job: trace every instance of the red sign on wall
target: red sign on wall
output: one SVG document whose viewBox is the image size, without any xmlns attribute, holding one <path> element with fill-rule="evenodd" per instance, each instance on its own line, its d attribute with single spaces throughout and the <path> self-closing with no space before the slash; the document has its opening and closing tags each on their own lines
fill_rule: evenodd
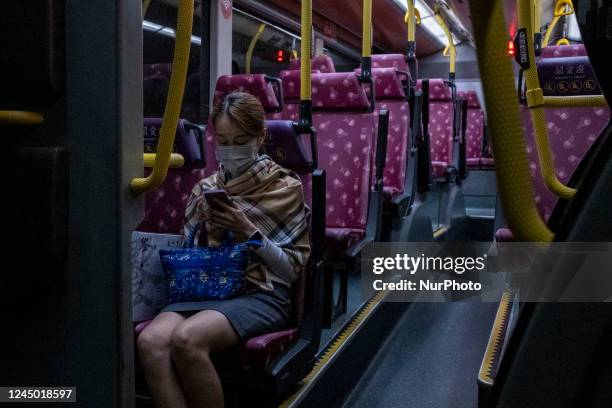
<svg viewBox="0 0 612 408">
<path fill-rule="evenodd" d="M 223 17 L 227 20 L 231 18 L 232 14 L 232 0 L 222 0 L 221 5 Z"/>
</svg>

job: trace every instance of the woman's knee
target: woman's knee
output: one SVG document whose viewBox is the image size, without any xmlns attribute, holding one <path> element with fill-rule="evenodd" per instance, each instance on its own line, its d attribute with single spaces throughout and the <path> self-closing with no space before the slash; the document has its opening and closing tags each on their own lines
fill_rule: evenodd
<svg viewBox="0 0 612 408">
<path fill-rule="evenodd" d="M 164 330 L 151 325 L 149 325 L 141 332 L 137 340 L 137 346 L 141 355 L 154 358 L 166 355 L 170 351 L 172 330 Z"/>
<path fill-rule="evenodd" d="M 176 327 L 171 336 L 170 345 L 171 350 L 174 355 L 179 355 L 184 357 L 196 354 L 206 353 L 207 355 L 210 351 L 210 342 L 209 335 L 207 332 L 206 327 L 196 327 L 193 323 L 186 321 Z"/>
</svg>

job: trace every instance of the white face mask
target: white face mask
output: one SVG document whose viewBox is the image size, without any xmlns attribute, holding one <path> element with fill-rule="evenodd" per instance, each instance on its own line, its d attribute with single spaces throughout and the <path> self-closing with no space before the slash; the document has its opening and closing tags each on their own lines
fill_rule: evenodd
<svg viewBox="0 0 612 408">
<path fill-rule="evenodd" d="M 259 156 L 258 152 L 259 148 L 256 140 L 253 140 L 247 144 L 241 145 L 231 145 L 227 146 L 217 145 L 215 151 L 216 159 L 221 163 L 224 168 L 224 170 L 230 173 L 231 177 L 237 177 L 249 168 Z"/>
</svg>

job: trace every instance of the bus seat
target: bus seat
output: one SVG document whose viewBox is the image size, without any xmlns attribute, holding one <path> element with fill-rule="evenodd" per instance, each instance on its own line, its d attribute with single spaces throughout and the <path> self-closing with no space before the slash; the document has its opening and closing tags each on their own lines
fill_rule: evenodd
<svg viewBox="0 0 612 408">
<path fill-rule="evenodd" d="M 372 68 L 394 68 L 402 71 L 409 72 L 409 68 L 406 61 L 406 57 L 402 54 L 373 54 L 371 57 L 372 64 Z"/>
<path fill-rule="evenodd" d="M 452 165 L 453 159 L 452 155 L 453 151 L 453 105 L 451 89 L 442 79 L 429 79 L 429 131 L 430 145 L 432 160 L 432 170 L 433 176 L 437 179 L 441 179 L 446 177 L 447 168 Z M 416 89 L 421 91 L 422 81 L 418 79 Z"/>
<path fill-rule="evenodd" d="M 143 64 L 143 109 L 144 117 L 161 117 L 164 112 L 171 71 L 171 63 L 157 63 L 153 64 Z"/>
<path fill-rule="evenodd" d="M 406 176 L 407 151 L 409 140 L 410 112 L 404 85 L 410 83 L 410 76 L 407 72 L 399 71 L 394 68 L 372 68 L 372 74 L 374 81 L 376 103 L 375 116 L 382 109 L 387 109 L 389 113 L 388 136 L 387 143 L 386 162 L 383 175 L 383 182 L 384 186 L 383 193 L 386 200 L 390 200 L 404 192 L 404 183 Z M 372 186 L 374 185 L 375 171 L 372 171 Z M 376 134 L 378 129 L 378 121 L 376 121 Z M 359 75 L 360 69 L 354 71 Z"/>
<path fill-rule="evenodd" d="M 370 105 L 367 95 L 356 74 L 352 72 L 343 73 L 312 73 L 312 84 L 313 122 L 318 134 L 318 148 L 319 166 L 327 171 L 327 192 L 326 252 L 339 254 L 344 252 L 364 237 L 367 220 L 368 193 L 370 188 L 375 142 L 374 138 L 375 126 L 374 114 L 366 112 Z M 298 120 L 297 109 L 299 103 L 300 71 L 282 71 L 285 101 L 284 120 Z M 309 188 L 308 182 L 304 182 L 305 189 Z"/>
<path fill-rule="evenodd" d="M 145 217 L 136 230 L 144 232 L 181 234 L 184 220 L 184 210 L 193 186 L 204 177 L 205 153 L 203 134 L 204 129 L 181 118 L 178 124 L 173 151 L 182 155 L 185 160 L 183 167 L 176 169 L 169 169 L 166 179 L 160 188 L 145 196 Z M 155 153 L 162 120 L 161 118 L 145 118 L 143 127 L 144 135 L 144 153 Z M 152 169 L 146 169 L 145 174 L 149 174 Z"/>
<path fill-rule="evenodd" d="M 284 70 L 280 72 L 280 77 L 282 81 L 283 89 L 283 103 L 284 109 L 281 115 L 283 119 L 297 121 L 299 117 L 300 84 L 300 71 L 299 70 Z M 312 69 L 312 74 L 316 74 L 321 73 L 321 71 Z"/>
<path fill-rule="evenodd" d="M 548 58 L 569 57 L 583 56 L 587 56 L 586 49 L 583 44 L 570 44 L 572 45 L 548 46 L 543 48 L 540 55 L 542 59 Z"/>
<path fill-rule="evenodd" d="M 282 100 L 282 88 L 278 79 L 262 74 L 241 74 L 237 75 L 224 75 L 218 78 L 215 89 L 213 103 L 213 107 L 228 94 L 235 91 L 247 92 L 255 96 L 261 103 L 266 113 L 266 119 L 280 119 L 280 113 L 283 109 Z"/>
<path fill-rule="evenodd" d="M 472 90 L 458 91 L 458 96 L 467 100 L 468 104 L 466 136 L 467 158 L 467 164 L 470 169 L 478 169 L 482 168 L 482 159 L 486 157 L 483 151 L 484 145 L 484 113 L 482 109 L 476 92 Z M 491 160 L 493 158 L 486 158 Z"/>
<path fill-rule="evenodd" d="M 336 72 L 335 66 L 332 58 L 325 54 L 321 54 L 311 59 L 311 68 L 313 71 L 316 70 L 325 73 L 332 73 Z M 295 59 L 290 59 L 289 70 L 300 70 L 300 58 Z"/>
</svg>

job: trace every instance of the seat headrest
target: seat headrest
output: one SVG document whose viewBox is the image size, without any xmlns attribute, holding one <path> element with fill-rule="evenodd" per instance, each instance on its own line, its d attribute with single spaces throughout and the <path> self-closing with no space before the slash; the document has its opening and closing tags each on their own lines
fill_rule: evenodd
<svg viewBox="0 0 612 408">
<path fill-rule="evenodd" d="M 372 68 L 393 68 L 404 71 L 408 72 L 409 68 L 407 63 L 406 58 L 403 54 L 375 54 L 371 56 Z"/>
<path fill-rule="evenodd" d="M 601 90 L 588 57 L 584 56 L 577 57 L 563 57 L 544 59 L 538 63 L 538 72 L 544 95 L 551 96 L 594 95 L 601 95 Z"/>
<path fill-rule="evenodd" d="M 180 154 L 184 157 L 185 163 L 181 169 L 203 168 L 205 164 L 204 141 L 203 135 L 204 131 L 203 126 L 199 126 L 191 123 L 183 119 L 180 119 L 177 126 L 174 144 L 172 152 Z M 144 118 L 143 130 L 144 142 L 144 153 L 156 153 L 158 140 L 161 128 L 162 118 Z"/>
<path fill-rule="evenodd" d="M 429 98 L 430 102 L 448 102 L 452 101 L 452 94 L 451 90 L 444 80 L 438 78 L 436 79 L 429 79 Z M 418 91 L 422 90 L 422 80 L 417 80 L 416 90 Z"/>
<path fill-rule="evenodd" d="M 458 91 L 457 94 L 460 98 L 467 99 L 468 103 L 468 108 L 481 108 L 477 93 L 473 90 L 467 90 L 463 91 Z"/>
<path fill-rule="evenodd" d="M 550 46 L 542 48 L 541 57 L 542 59 L 549 58 L 568 57 L 583 56 L 587 56 L 586 49 L 583 44 L 571 44 L 573 45 Z"/>
<path fill-rule="evenodd" d="M 296 70 L 284 70 L 280 72 L 280 77 L 282 81 L 283 91 L 283 95 L 284 101 L 296 101 L 300 99 L 300 69 Z M 312 73 L 319 73 L 322 71 L 316 70 L 312 70 Z"/>
<path fill-rule="evenodd" d="M 311 69 L 326 73 L 331 73 L 336 72 L 334 63 L 332 59 L 328 55 L 322 54 L 311 59 Z M 300 58 L 290 60 L 289 70 L 300 70 Z"/>
<path fill-rule="evenodd" d="M 312 95 L 313 110 L 367 110 L 370 104 L 366 93 L 356 74 L 352 72 L 342 72 L 338 73 L 313 73 L 311 77 Z M 293 70 L 280 72 L 283 83 L 285 101 L 294 103 L 299 100 L 300 82 L 300 71 Z"/>
<path fill-rule="evenodd" d="M 340 73 L 321 73 L 312 75 L 312 88 L 313 110 L 368 110 L 370 106 L 369 100 L 365 90 L 355 73 L 349 72 L 344 72 Z"/>
<path fill-rule="evenodd" d="M 410 80 L 410 75 L 406 72 L 399 71 L 394 68 L 372 68 L 372 75 L 375 87 L 375 96 L 377 100 L 399 99 L 404 100 L 406 95 L 401 81 L 407 81 L 408 84 Z M 357 68 L 355 71 L 356 75 L 361 75 L 361 69 Z"/>
<path fill-rule="evenodd" d="M 266 120 L 265 124 L 266 128 L 265 149 L 267 154 L 276 162 L 280 165 L 299 174 L 305 174 L 310 173 L 312 163 L 309 155 L 309 151 L 304 140 L 304 136 L 297 133 L 295 129 L 293 121 L 285 120 Z"/>
<path fill-rule="evenodd" d="M 280 94 L 281 89 L 276 90 L 268 80 L 264 74 L 241 74 L 239 75 L 224 75 L 218 78 L 214 94 L 213 105 L 215 105 L 221 101 L 223 97 L 232 92 L 237 91 L 250 93 L 260 101 L 266 113 L 279 112 L 282 108 L 282 98 Z"/>
<path fill-rule="evenodd" d="M 143 79 L 156 78 L 165 78 L 169 79 L 171 72 L 171 68 L 172 64 L 168 63 L 158 63 L 154 64 L 143 64 Z"/>
</svg>

